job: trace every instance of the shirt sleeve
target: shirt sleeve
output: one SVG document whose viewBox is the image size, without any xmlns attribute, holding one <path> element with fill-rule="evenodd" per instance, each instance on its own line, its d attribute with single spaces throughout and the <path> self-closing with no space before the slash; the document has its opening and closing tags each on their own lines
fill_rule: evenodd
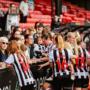
<svg viewBox="0 0 90 90">
<path fill-rule="evenodd" d="M 73 57 L 73 54 L 71 50 L 67 49 L 68 50 L 69 58 L 69 60 L 72 55 Z"/>
<path fill-rule="evenodd" d="M 14 62 L 14 58 L 12 53 L 6 60 L 5 63 L 9 64 L 13 64 Z"/>
<path fill-rule="evenodd" d="M 21 2 L 19 6 L 19 9 L 22 10 L 22 6 L 23 2 Z"/>
<path fill-rule="evenodd" d="M 87 50 L 85 50 L 86 52 L 86 57 L 87 59 L 90 58 L 90 55 Z"/>
<path fill-rule="evenodd" d="M 54 58 L 53 57 L 53 49 L 49 54 L 48 52 L 49 62 L 53 62 Z"/>
</svg>

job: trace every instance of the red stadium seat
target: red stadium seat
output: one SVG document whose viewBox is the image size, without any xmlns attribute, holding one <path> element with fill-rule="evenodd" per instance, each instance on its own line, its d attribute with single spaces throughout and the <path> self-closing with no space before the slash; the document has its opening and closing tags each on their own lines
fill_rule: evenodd
<svg viewBox="0 0 90 90">
<path fill-rule="evenodd" d="M 75 17 L 74 20 L 80 22 L 84 22 L 85 20 L 85 18 L 79 18 Z"/>
<path fill-rule="evenodd" d="M 41 21 L 39 19 L 27 18 L 27 23 L 33 23 Z"/>
<path fill-rule="evenodd" d="M 72 14 L 64 14 L 64 16 L 69 17 L 73 18 L 72 19 L 76 17 L 76 15 Z"/>
<path fill-rule="evenodd" d="M 42 19 L 42 23 L 51 23 L 51 19 Z"/>
<path fill-rule="evenodd" d="M 21 28 L 25 27 L 23 28 L 27 29 L 31 27 L 34 27 L 35 25 L 35 23 L 19 23 L 19 25 Z"/>
</svg>

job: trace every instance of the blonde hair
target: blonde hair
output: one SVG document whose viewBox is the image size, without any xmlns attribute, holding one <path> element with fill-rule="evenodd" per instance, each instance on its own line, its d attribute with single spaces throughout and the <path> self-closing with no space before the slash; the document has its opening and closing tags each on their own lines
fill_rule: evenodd
<svg viewBox="0 0 90 90">
<path fill-rule="evenodd" d="M 75 36 L 74 45 L 75 55 L 78 56 L 78 45 L 81 44 L 79 43 L 83 41 L 81 37 L 80 36 L 79 32 L 77 31 L 75 32 Z"/>
<path fill-rule="evenodd" d="M 52 37 L 55 35 L 53 34 L 55 33 L 51 32 Z"/>
<path fill-rule="evenodd" d="M 17 38 L 21 39 L 21 37 L 25 37 L 23 35 L 19 35 L 15 38 Z"/>
<path fill-rule="evenodd" d="M 64 44 L 62 36 L 58 35 L 55 39 L 55 40 L 57 44 L 56 45 L 60 53 L 61 51 L 62 53 L 62 48 L 64 48 Z"/>
<path fill-rule="evenodd" d="M 78 38 L 76 37 L 80 37 L 80 35 L 78 31 L 75 32 L 75 37 Z"/>
<path fill-rule="evenodd" d="M 71 50 L 73 52 L 72 48 L 70 44 L 71 43 L 65 42 L 64 44 L 64 48 L 67 49 Z"/>
<path fill-rule="evenodd" d="M 76 39 L 75 37 L 74 44 L 75 55 L 78 56 L 78 45 L 82 42 L 83 42 L 82 38 L 81 37 L 77 37 Z"/>
<path fill-rule="evenodd" d="M 68 32 L 67 36 L 66 34 L 67 38 L 70 38 L 72 35 L 76 35 L 72 32 Z"/>
<path fill-rule="evenodd" d="M 30 31 L 34 31 L 34 28 L 32 27 L 27 29 Z"/>
<path fill-rule="evenodd" d="M 4 40 L 8 42 L 8 39 L 5 37 L 0 37 L 0 42 L 4 41 Z"/>
</svg>

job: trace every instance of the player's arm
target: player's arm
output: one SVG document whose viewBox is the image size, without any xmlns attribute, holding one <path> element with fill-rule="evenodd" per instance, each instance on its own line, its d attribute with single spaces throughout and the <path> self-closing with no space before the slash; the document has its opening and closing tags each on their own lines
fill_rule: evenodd
<svg viewBox="0 0 90 90">
<path fill-rule="evenodd" d="M 70 59 L 73 65 L 76 64 L 75 59 L 77 59 L 77 57 L 78 56 L 74 55 L 73 54 L 69 49 L 68 51 L 69 55 L 69 59 Z"/>
<path fill-rule="evenodd" d="M 48 61 L 50 59 L 47 57 L 45 57 L 43 58 L 33 60 L 36 62 L 43 61 Z"/>
<path fill-rule="evenodd" d="M 75 59 L 78 57 L 76 56 L 70 56 L 71 61 L 73 65 L 76 64 Z"/>
<path fill-rule="evenodd" d="M 41 68 L 49 65 L 49 61 L 44 64 L 39 65 L 38 64 L 39 68 L 38 70 L 42 69 Z"/>
<path fill-rule="evenodd" d="M 86 49 L 85 52 L 86 50 L 86 55 L 87 65 L 89 65 L 90 67 L 90 55 L 88 51 Z"/>
<path fill-rule="evenodd" d="M 90 67 L 90 59 L 88 57 L 87 61 L 87 65 L 89 65 Z"/>
</svg>

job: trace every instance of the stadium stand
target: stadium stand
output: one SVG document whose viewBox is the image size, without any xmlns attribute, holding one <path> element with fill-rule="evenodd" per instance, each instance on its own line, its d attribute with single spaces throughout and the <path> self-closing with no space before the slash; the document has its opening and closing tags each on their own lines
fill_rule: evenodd
<svg viewBox="0 0 90 90">
<path fill-rule="evenodd" d="M 28 14 L 27 23 L 24 24 L 23 22 L 23 24 L 25 28 L 31 27 L 33 26 L 34 28 L 34 23 L 38 21 L 41 22 L 43 22 L 44 25 L 48 25 L 51 26 L 51 1 L 45 0 L 37 0 L 33 1 L 35 2 L 35 9 L 33 12 L 29 7 L 28 12 Z M 67 2 L 63 1 L 63 5 L 66 5 L 67 7 L 67 13 L 66 11 L 62 11 L 63 16 L 62 20 L 63 18 L 64 23 L 77 22 L 84 22 L 86 18 L 87 19 L 90 20 L 90 11 L 87 11 L 83 8 L 78 7 L 77 5 L 73 5 L 69 2 Z M 4 1 L 0 1 L 0 9 L 4 11 L 6 13 L 8 10 L 8 6 L 9 8 L 10 3 L 14 3 L 17 8 L 19 6 L 19 2 L 14 2 L 13 0 L 9 0 L 9 3 L 8 0 L 2 0 Z M 54 4 L 54 15 L 55 13 L 55 2 Z M 20 22 L 20 26 L 22 27 L 22 25 Z"/>
<path fill-rule="evenodd" d="M 43 22 L 45 26 L 46 25 L 49 25 L 50 27 L 51 23 L 51 1 L 45 0 L 35 0 L 35 10 L 33 11 L 29 8 L 28 14 L 29 13 L 27 20 L 27 24 L 22 23 L 22 25 L 20 22 L 20 26 L 25 25 L 25 27 L 28 27 L 29 24 L 31 28 L 32 25 L 34 28 L 34 23 L 40 21 L 38 22 Z M 63 18 L 64 23 L 77 22 L 84 22 L 86 18 L 87 19 L 90 20 L 90 11 L 88 11 L 83 8 L 78 7 L 77 5 L 73 5 L 69 2 L 67 2 L 63 1 L 63 5 L 66 5 L 67 7 L 67 13 L 66 11 L 62 11 L 63 16 L 62 20 Z M 17 6 L 18 8 L 19 4 L 18 2 L 15 2 L 13 0 L 9 0 L 9 2 L 4 0 L 2 1 L 0 1 L 1 2 L 0 5 L 1 10 L 3 10 L 5 12 L 9 11 L 8 10 L 9 4 L 13 2 L 14 2 L 14 3 L 16 7 Z M 55 2 L 54 4 L 54 15 L 55 13 Z"/>
</svg>

